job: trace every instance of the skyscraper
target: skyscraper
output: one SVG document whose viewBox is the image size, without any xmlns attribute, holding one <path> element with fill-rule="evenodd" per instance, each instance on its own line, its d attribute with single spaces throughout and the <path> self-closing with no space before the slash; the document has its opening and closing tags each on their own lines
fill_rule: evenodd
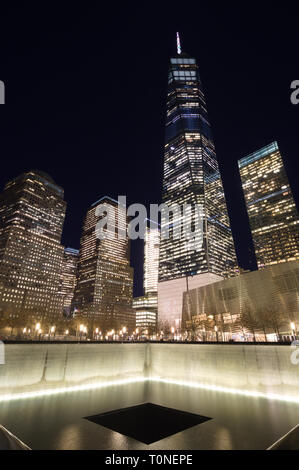
<svg viewBox="0 0 299 470">
<path fill-rule="evenodd" d="M 144 247 L 144 266 L 143 271 L 144 277 L 143 281 L 144 291 L 144 296 L 133 299 L 133 307 L 136 313 L 136 327 L 141 331 L 155 329 L 157 320 L 157 298 L 158 280 L 159 258 L 160 232 L 159 226 L 153 227 L 147 226 L 145 230 Z M 149 221 L 153 226 L 153 221 Z"/>
<path fill-rule="evenodd" d="M 299 259 L 299 218 L 298 214 L 277 142 L 273 143 L 239 160 L 239 167 L 245 199 L 257 261 L 259 267 Z"/>
<path fill-rule="evenodd" d="M 65 248 L 64 250 L 62 266 L 61 281 L 61 292 L 63 304 L 63 315 L 67 317 L 70 316 L 71 310 L 71 305 L 73 298 L 76 284 L 77 266 L 78 264 L 79 250 L 71 248 Z"/>
<path fill-rule="evenodd" d="M 49 175 L 40 171 L 32 170 L 20 175 L 7 183 L 0 197 L 0 293 L 1 307 L 3 311 L 10 309 L 15 314 L 24 316 L 27 324 L 38 319 L 50 322 L 62 314 L 62 300 L 59 294 L 63 249 L 61 242 L 61 238 L 65 215 L 66 206 L 63 189 L 57 185 Z"/>
<path fill-rule="evenodd" d="M 122 238 L 109 231 L 107 238 L 102 239 L 97 236 L 97 224 L 101 218 L 97 214 L 97 210 L 101 205 L 109 206 L 115 218 L 115 229 L 127 226 L 126 208 L 119 205 L 117 201 L 109 197 L 105 197 L 92 204 L 87 213 L 83 227 L 83 231 L 80 244 L 80 252 L 78 264 L 78 275 L 72 307 L 73 312 L 94 320 L 98 323 L 103 331 L 124 327 L 131 328 L 135 327 L 135 317 L 132 309 L 133 289 L 133 270 L 130 266 L 129 255 L 129 241 L 127 237 Z"/>
<path fill-rule="evenodd" d="M 144 288 L 144 293 L 146 294 L 153 293 L 157 296 L 158 280 L 159 258 L 160 234 L 160 230 L 158 226 L 156 228 L 146 227 L 145 231 L 144 248 Z"/>
<path fill-rule="evenodd" d="M 161 237 L 158 296 L 158 315 L 160 320 L 179 326 L 181 318 L 183 292 L 188 289 L 189 285 L 193 288 L 219 280 L 230 273 L 237 264 L 224 193 L 217 160 L 203 91 L 196 60 L 181 51 L 179 42 L 177 55 L 170 59 L 168 79 L 167 110 L 165 144 L 163 190 L 163 202 L 168 206 L 189 204 L 194 208 L 197 204 L 201 209 L 203 240 L 201 246 L 194 249 L 183 237 L 175 239 L 171 235 L 168 240 Z M 174 220 L 170 219 L 170 230 L 174 223 L 191 222 L 191 226 L 195 224 L 195 210 L 191 209 L 184 218 L 182 213 Z"/>
</svg>

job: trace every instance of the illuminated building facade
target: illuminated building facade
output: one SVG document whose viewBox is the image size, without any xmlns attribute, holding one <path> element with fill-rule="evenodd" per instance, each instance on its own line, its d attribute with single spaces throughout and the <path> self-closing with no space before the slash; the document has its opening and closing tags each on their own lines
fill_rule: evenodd
<svg viewBox="0 0 299 470">
<path fill-rule="evenodd" d="M 84 222 L 79 255 L 77 281 L 74 298 L 72 304 L 72 312 L 95 320 L 104 332 L 112 329 L 116 330 L 123 327 L 134 328 L 135 324 L 135 316 L 132 308 L 133 290 L 133 270 L 130 266 L 129 255 L 129 240 L 126 235 L 123 239 L 107 228 L 107 237 L 102 239 L 97 236 L 97 223 L 102 219 L 97 214 L 97 210 L 102 205 L 108 206 L 114 215 L 116 231 L 120 227 L 127 227 L 127 221 L 126 208 L 121 206 L 118 202 L 108 197 L 104 197 L 92 205 L 88 211 Z"/>
<path fill-rule="evenodd" d="M 62 309 L 62 299 L 60 293 L 60 282 L 63 253 L 61 242 L 66 206 L 63 189 L 55 184 L 50 176 L 40 171 L 34 170 L 25 173 L 8 182 L 5 186 L 4 190 L 0 197 L 0 296 L 2 312 L 10 311 L 12 315 L 22 316 L 25 325 L 37 319 L 50 322 L 61 315 Z"/>
<path fill-rule="evenodd" d="M 78 264 L 79 250 L 71 248 L 65 248 L 63 258 L 62 264 L 61 283 L 61 292 L 63 303 L 63 315 L 67 317 L 70 316 L 71 310 L 71 304 L 74 296 L 74 292 L 76 284 L 77 266 Z"/>
<path fill-rule="evenodd" d="M 159 258 L 160 235 L 160 231 L 159 227 L 149 227 L 147 226 L 145 230 L 144 249 L 144 296 L 133 299 L 133 307 L 136 314 L 136 326 L 140 332 L 147 328 L 150 333 L 152 329 L 155 329 L 157 321 L 157 298 L 158 280 Z"/>
<path fill-rule="evenodd" d="M 144 293 L 147 294 L 153 293 L 157 295 L 158 281 L 159 259 L 160 233 L 160 228 L 154 228 L 146 227 L 145 233 L 144 246 Z"/>
<path fill-rule="evenodd" d="M 182 294 L 189 286 L 194 287 L 216 281 L 232 273 L 237 264 L 224 193 L 221 179 L 203 91 L 195 58 L 182 53 L 179 44 L 177 56 L 170 59 L 168 82 L 167 109 L 164 163 L 163 201 L 167 206 L 188 204 L 194 207 L 198 205 L 201 209 L 203 241 L 200 247 L 192 248 L 183 237 L 175 239 L 171 235 L 171 228 L 175 223 L 180 225 L 187 220 L 193 226 L 195 222 L 195 210 L 191 211 L 185 215 L 181 214 L 176 220 L 170 219 L 170 236 L 167 240 L 161 237 L 158 296 L 158 313 L 159 319 L 179 327 L 182 313 Z"/>
<path fill-rule="evenodd" d="M 230 339 L 239 340 L 253 339 L 254 335 L 259 340 L 264 341 L 267 335 L 267 340 L 276 340 L 279 334 L 291 336 L 299 332 L 299 260 L 272 265 L 256 271 L 242 273 L 238 276 L 188 291 L 188 295 L 184 292 L 183 323 L 183 329 L 192 330 L 200 339 L 213 340 L 217 339 L 226 341 Z"/>
<path fill-rule="evenodd" d="M 149 294 L 144 296 L 138 297 L 133 299 L 133 307 L 136 314 L 136 328 L 138 328 L 140 334 L 147 329 L 149 333 L 153 333 L 155 330 L 157 322 L 157 294 Z"/>
<path fill-rule="evenodd" d="M 298 214 L 277 142 L 273 142 L 269 145 L 238 161 L 245 199 L 257 261 L 259 267 L 299 259 L 299 219 Z"/>
</svg>

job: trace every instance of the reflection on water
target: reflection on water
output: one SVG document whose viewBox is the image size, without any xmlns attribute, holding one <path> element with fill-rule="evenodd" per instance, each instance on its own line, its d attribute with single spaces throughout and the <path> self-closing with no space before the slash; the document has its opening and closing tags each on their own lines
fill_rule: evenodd
<svg viewBox="0 0 299 470">
<path fill-rule="evenodd" d="M 113 386 L 97 390 L 2 403 L 0 403 L 0 422 L 33 449 L 183 449 L 264 449 L 299 422 L 299 405 L 257 398 L 252 398 L 162 383 L 138 383 L 120 386 Z M 148 446 L 125 436 L 83 419 L 84 417 L 145 402 L 147 401 L 211 417 L 211 420 Z"/>
</svg>

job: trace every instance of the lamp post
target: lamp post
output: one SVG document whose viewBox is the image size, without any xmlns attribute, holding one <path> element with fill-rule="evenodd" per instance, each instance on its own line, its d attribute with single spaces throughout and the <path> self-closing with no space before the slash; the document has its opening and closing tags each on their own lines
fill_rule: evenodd
<svg viewBox="0 0 299 470">
<path fill-rule="evenodd" d="M 172 339 L 174 342 L 174 338 L 175 328 L 173 327 L 171 327 Z"/>
<path fill-rule="evenodd" d="M 218 343 L 218 328 L 216 324 L 214 327 L 214 328 L 216 335 L 216 340 Z"/>
<path fill-rule="evenodd" d="M 38 322 L 37 324 L 36 322 L 35 329 L 36 336 L 38 336 L 38 333 L 41 327 L 41 324 Z"/>
<path fill-rule="evenodd" d="M 51 335 L 52 333 L 54 337 L 55 331 L 55 326 L 53 326 L 50 328 L 49 340 L 51 339 Z"/>
<path fill-rule="evenodd" d="M 82 323 L 79 327 L 79 340 L 83 339 L 82 338 L 82 334 L 84 331 L 84 326 Z"/>
<path fill-rule="evenodd" d="M 127 328 L 124 326 L 122 329 L 122 334 L 125 340 L 126 338 Z"/>
<path fill-rule="evenodd" d="M 295 322 L 291 322 L 290 324 L 292 332 L 293 339 L 295 340 L 296 338 L 296 327 Z"/>
</svg>

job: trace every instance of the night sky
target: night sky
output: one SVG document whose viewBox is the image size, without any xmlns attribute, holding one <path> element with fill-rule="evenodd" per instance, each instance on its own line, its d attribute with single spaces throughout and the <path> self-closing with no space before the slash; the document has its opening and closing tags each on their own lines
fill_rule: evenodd
<svg viewBox="0 0 299 470">
<path fill-rule="evenodd" d="M 280 8 L 271 2 L 255 7 L 253 3 L 239 2 L 238 7 L 197 1 L 182 3 L 179 11 L 174 3 L 164 4 L 166 9 L 145 7 L 148 3 L 131 6 L 124 2 L 122 7 L 113 2 L 110 11 L 104 11 L 102 2 L 94 6 L 83 1 L 80 8 L 73 5 L 54 7 L 1 7 L 0 52 L 0 78 L 6 85 L 6 105 L 0 108 L 1 189 L 5 182 L 26 170 L 35 168 L 48 172 L 65 190 L 65 198 L 68 204 L 63 239 L 65 245 L 78 248 L 84 215 L 89 205 L 104 195 L 126 195 L 129 203 L 138 202 L 147 205 L 161 201 L 165 111 L 168 62 L 170 56 L 175 53 L 175 31 L 180 31 L 183 50 L 197 59 L 204 88 L 226 195 L 239 262 L 243 268 L 254 269 L 252 245 L 237 167 L 237 160 L 274 140 L 278 140 L 297 205 L 299 201 L 298 176 L 299 124 L 299 105 L 295 106 L 290 103 L 290 83 L 299 78 L 298 54 L 299 34 L 299 9 L 285 1 Z M 132 263 L 135 269 L 135 295 L 142 295 L 142 273 L 143 251 L 141 241 L 132 245 Z"/>
</svg>

